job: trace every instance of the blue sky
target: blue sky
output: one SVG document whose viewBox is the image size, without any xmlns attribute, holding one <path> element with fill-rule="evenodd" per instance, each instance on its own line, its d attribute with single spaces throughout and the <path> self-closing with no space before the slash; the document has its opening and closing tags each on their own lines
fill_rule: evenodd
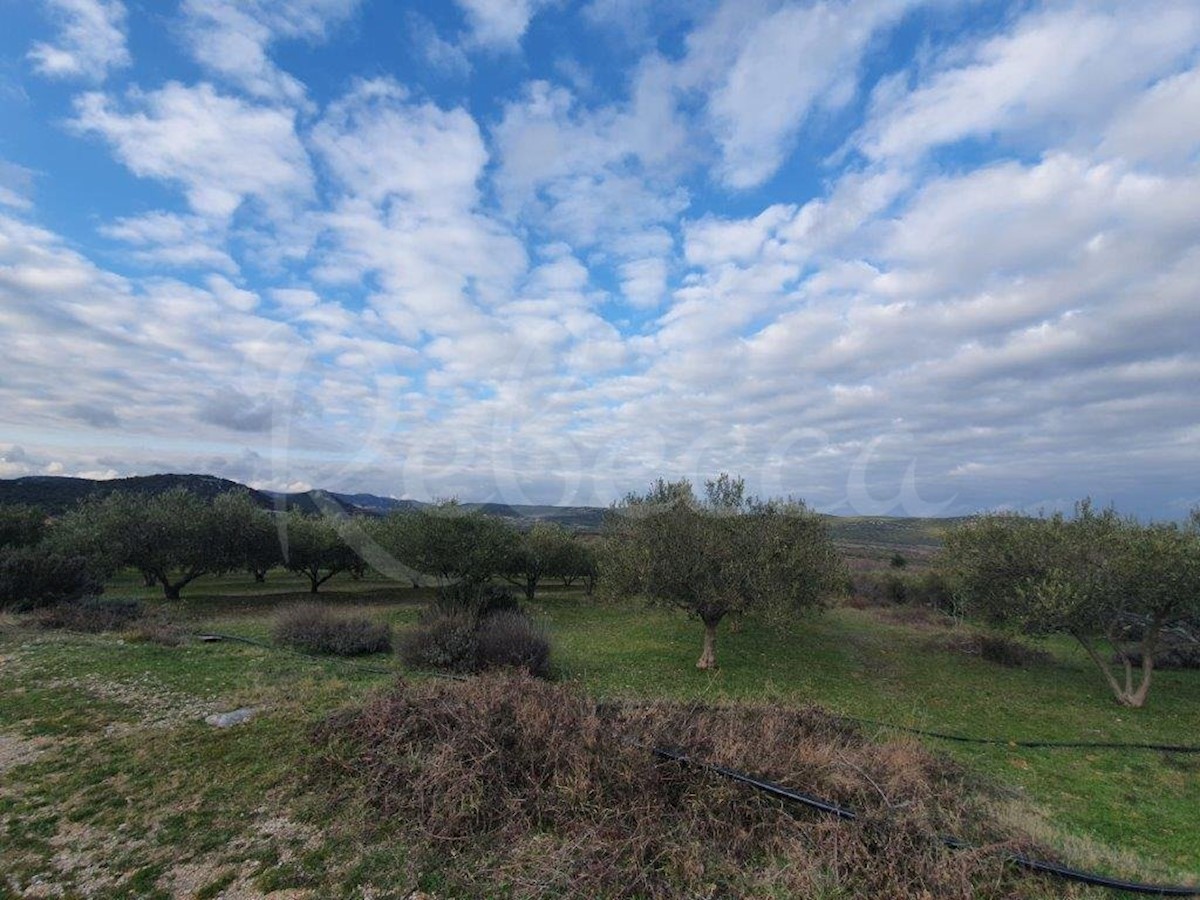
<svg viewBox="0 0 1200 900">
<path fill-rule="evenodd" d="M 991 2 L 896 0 L 680 2 L 484 0 L 407 4 L 377 0 L 19 0 L 0 3 L 0 477 L 50 473 L 108 477 L 164 471 L 206 471 L 261 486 L 537 503 L 604 504 L 653 478 L 740 472 L 758 493 L 802 496 L 819 509 L 865 514 L 948 515 L 995 507 L 1057 508 L 1087 494 L 1144 516 L 1179 517 L 1200 500 L 1200 310 L 1200 7 L 1194 2 Z"/>
</svg>

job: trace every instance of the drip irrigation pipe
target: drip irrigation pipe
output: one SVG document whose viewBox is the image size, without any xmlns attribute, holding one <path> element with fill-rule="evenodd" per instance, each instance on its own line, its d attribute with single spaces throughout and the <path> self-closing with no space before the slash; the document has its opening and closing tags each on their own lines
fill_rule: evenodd
<svg viewBox="0 0 1200 900">
<path fill-rule="evenodd" d="M 781 800 L 793 802 L 846 821 L 855 821 L 861 818 L 855 811 L 826 800 L 802 793 L 727 767 L 695 760 L 679 752 L 654 746 L 650 751 L 657 758 L 674 762 L 686 767 L 695 767 L 721 776 Z M 1200 886 L 1162 885 L 1128 881 L 1039 860 L 1018 853 L 1002 852 L 1005 860 L 1022 868 L 1062 879 L 1097 887 L 1142 895 L 1169 897 L 1200 897 Z M 955 837 L 941 836 L 939 841 L 948 848 L 958 850 L 981 849 Z"/>
</svg>

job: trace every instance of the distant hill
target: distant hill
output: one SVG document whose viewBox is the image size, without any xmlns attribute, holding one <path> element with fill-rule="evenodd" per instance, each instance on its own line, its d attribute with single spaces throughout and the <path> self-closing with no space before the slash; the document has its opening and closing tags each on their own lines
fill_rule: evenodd
<svg viewBox="0 0 1200 900">
<path fill-rule="evenodd" d="M 896 547 L 935 548 L 941 546 L 944 530 L 965 520 L 965 517 L 941 518 L 837 516 L 830 515 L 826 517 L 833 538 L 840 543 Z"/>
<path fill-rule="evenodd" d="M 398 510 L 411 510 L 419 508 L 424 505 L 418 501 L 379 496 L 367 493 L 343 494 L 345 493 L 332 493 L 328 494 L 338 501 L 365 512 L 383 515 Z"/>
<path fill-rule="evenodd" d="M 186 474 L 158 474 L 106 480 L 100 480 L 55 476 L 30 476 L 14 479 L 0 479 L 0 503 L 17 503 L 37 506 L 52 515 L 59 515 L 72 509 L 85 498 L 119 492 L 158 494 L 181 486 L 207 499 L 229 491 L 247 491 L 261 506 L 268 507 L 273 503 L 266 495 L 233 481 L 215 476 Z"/>
</svg>

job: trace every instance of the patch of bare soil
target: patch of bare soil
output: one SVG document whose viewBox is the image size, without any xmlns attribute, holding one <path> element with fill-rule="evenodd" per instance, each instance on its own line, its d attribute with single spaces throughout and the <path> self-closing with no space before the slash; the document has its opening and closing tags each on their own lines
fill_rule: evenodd
<svg viewBox="0 0 1200 900">
<path fill-rule="evenodd" d="M 41 756 L 50 746 L 52 742 L 48 737 L 36 737 L 28 738 L 0 731 L 0 775 L 13 768 L 32 762 Z"/>
<path fill-rule="evenodd" d="M 171 729 L 192 721 L 201 720 L 223 708 L 218 698 L 198 698 L 193 695 L 170 690 L 148 675 L 127 679 L 118 679 L 92 674 L 76 677 L 55 679 L 47 683 L 46 687 L 74 689 L 100 700 L 115 702 L 134 710 L 137 716 L 136 721 L 110 723 L 105 730 L 105 737 L 119 737 L 144 729 Z"/>
</svg>

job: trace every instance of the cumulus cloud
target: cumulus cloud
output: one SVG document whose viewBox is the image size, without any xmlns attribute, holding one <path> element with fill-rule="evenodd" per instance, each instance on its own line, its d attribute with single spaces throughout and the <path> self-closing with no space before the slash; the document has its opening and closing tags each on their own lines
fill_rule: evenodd
<svg viewBox="0 0 1200 900">
<path fill-rule="evenodd" d="M 1195 284 L 1200 282 L 1200 134 L 1194 129 L 1200 26 L 1194 4 L 1153 0 L 1148 13 L 1116 2 L 1028 5 L 978 27 L 931 31 L 911 48 L 907 1 L 719 2 L 646 17 L 659 31 L 618 45 L 619 73 L 589 69 L 587 53 L 574 62 L 476 53 L 469 96 L 440 76 L 466 70 L 465 50 L 516 48 L 538 13 L 556 26 L 577 13 L 564 7 L 470 5 L 466 42 L 455 48 L 429 20 L 399 17 L 395 40 L 414 39 L 433 84 L 341 69 L 311 92 L 270 58 L 281 40 L 322 40 L 350 8 L 330 1 L 285 9 L 260 3 L 185 6 L 186 44 L 220 86 L 171 82 L 121 95 L 91 91 L 76 101 L 75 132 L 98 137 L 135 174 L 179 191 L 180 200 L 114 203 L 97 228 L 143 267 L 121 274 L 81 248 L 88 238 L 40 228 L 28 189 L 0 175 L 18 199 L 0 214 L 0 329 L 11 336 L 0 364 L 0 472 L 213 469 L 264 485 L 310 484 L 411 496 L 605 503 L 649 478 L 740 471 L 763 493 L 795 493 L 830 511 L 932 514 L 1006 505 L 1018 508 L 1089 493 L 1143 510 L 1179 509 L 1196 487 Z M 777 179 L 788 164 L 841 144 L 818 172 Z M 594 24 L 629 7 L 606 0 L 583 15 Z"/>
<path fill-rule="evenodd" d="M 479 46 L 503 50 L 513 49 L 518 46 L 532 19 L 541 8 L 549 5 L 552 0 L 455 0 L 467 19 L 471 42 Z"/>
<path fill-rule="evenodd" d="M 382 287 L 371 300 L 383 318 L 409 338 L 425 333 L 462 329 L 483 321 L 476 302 L 492 303 L 507 293 L 526 265 L 521 243 L 479 209 L 479 181 L 488 155 L 474 119 L 463 108 L 444 109 L 432 103 L 413 101 L 403 87 L 388 79 L 360 83 L 333 105 L 313 132 L 312 142 L 335 178 L 340 194 L 324 220 L 335 244 L 318 270 L 322 278 L 335 283 L 359 280 L 371 272 Z"/>
<path fill-rule="evenodd" d="M 73 127 L 82 133 L 95 133 L 108 142 L 119 159 L 135 174 L 181 185 L 195 214 L 216 219 L 228 219 L 245 200 L 254 199 L 278 213 L 294 198 L 310 195 L 314 185 L 307 155 L 295 131 L 295 113 L 288 109 L 258 105 L 221 94 L 205 82 L 191 87 L 172 82 L 154 92 L 131 91 L 124 105 L 104 94 L 92 92 L 77 97 Z"/>
<path fill-rule="evenodd" d="M 300 81 L 277 66 L 268 53 L 272 43 L 285 40 L 319 41 L 326 37 L 331 29 L 351 16 L 361 0 L 291 0 L 281 3 L 259 0 L 185 0 L 182 6 L 184 35 L 196 60 L 213 74 L 224 78 L 255 97 L 301 103 L 306 98 L 306 89 Z"/>
<path fill-rule="evenodd" d="M 59 28 L 58 39 L 53 42 L 40 41 L 35 43 L 27 55 L 38 73 L 51 78 L 80 78 L 93 81 L 102 81 L 110 70 L 128 66 L 131 61 L 125 34 L 126 6 L 119 0 L 43 0 L 46 9 Z"/>
<path fill-rule="evenodd" d="M 762 183 L 776 172 L 792 148 L 797 135 L 814 111 L 821 107 L 835 109 L 849 102 L 856 93 L 859 64 L 869 41 L 879 31 L 896 22 L 911 4 L 889 0 L 868 0 L 864 2 L 819 2 L 806 6 L 786 6 L 752 23 L 736 50 L 736 57 L 727 70 L 719 73 L 707 105 L 721 153 L 720 179 L 733 188 L 749 188 Z"/>
<path fill-rule="evenodd" d="M 162 266 L 211 270 L 215 269 L 227 272 L 236 271 L 237 265 L 223 246 L 227 238 L 227 232 L 220 224 L 198 215 L 181 215 L 161 210 L 137 216 L 121 217 L 99 228 L 100 233 L 107 237 L 124 242 L 135 248 L 132 256 L 147 266 Z"/>
<path fill-rule="evenodd" d="M 1054 5 L 1023 17 L 1011 30 L 978 42 L 964 61 L 962 48 L 954 48 L 913 90 L 891 99 L 892 83 L 881 94 L 877 111 L 859 139 L 864 152 L 872 158 L 914 157 L 933 147 L 966 139 L 999 136 L 1013 143 L 1056 141 L 1083 144 L 1095 141 L 1097 127 L 1159 77 L 1170 74 L 1179 61 L 1190 56 L 1200 35 L 1200 11 L 1191 3 L 1157 0 L 1135 6 L 1107 3 Z"/>
</svg>

